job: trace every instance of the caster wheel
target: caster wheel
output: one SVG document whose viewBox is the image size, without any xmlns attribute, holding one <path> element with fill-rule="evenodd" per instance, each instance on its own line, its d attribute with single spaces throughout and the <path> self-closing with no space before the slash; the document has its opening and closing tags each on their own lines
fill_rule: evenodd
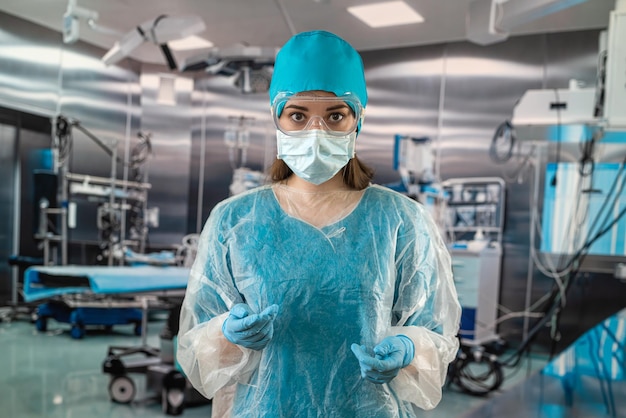
<svg viewBox="0 0 626 418">
<path fill-rule="evenodd" d="M 108 389 L 110 398 L 114 402 L 122 404 L 126 404 L 130 403 L 134 399 L 136 392 L 135 384 L 132 379 L 125 375 L 116 376 L 111 379 Z"/>
<path fill-rule="evenodd" d="M 178 389 L 179 388 L 168 389 L 162 388 L 162 410 L 166 415 L 175 416 L 183 414 L 184 404 L 184 390 Z"/>
<path fill-rule="evenodd" d="M 163 387 L 161 396 L 162 404 L 162 411 L 167 415 L 179 415 L 183 414 L 185 397 L 186 379 L 179 371 L 171 371 L 163 378 Z"/>
<path fill-rule="evenodd" d="M 79 324 L 75 324 L 74 326 L 73 324 L 70 333 L 72 338 L 75 339 L 81 339 L 85 336 L 85 331 L 84 326 L 83 326 Z"/>
<path fill-rule="evenodd" d="M 46 332 L 47 330 L 47 319 L 42 317 L 38 317 L 37 319 L 36 317 L 35 324 L 36 330 L 40 332 Z"/>
</svg>

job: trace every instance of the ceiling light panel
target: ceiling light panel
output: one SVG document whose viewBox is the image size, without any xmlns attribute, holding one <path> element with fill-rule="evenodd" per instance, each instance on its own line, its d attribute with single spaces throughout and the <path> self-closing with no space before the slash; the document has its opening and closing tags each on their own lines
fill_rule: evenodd
<svg viewBox="0 0 626 418">
<path fill-rule="evenodd" d="M 384 2 L 346 8 L 349 12 L 369 26 L 375 28 L 412 24 L 424 22 L 424 18 L 406 3 L 402 1 L 392 1 L 388 2 Z"/>
<path fill-rule="evenodd" d="M 168 46 L 173 50 L 180 51 L 200 49 L 209 48 L 213 46 L 213 43 L 205 39 L 195 35 L 192 35 L 181 39 L 168 42 Z"/>
</svg>

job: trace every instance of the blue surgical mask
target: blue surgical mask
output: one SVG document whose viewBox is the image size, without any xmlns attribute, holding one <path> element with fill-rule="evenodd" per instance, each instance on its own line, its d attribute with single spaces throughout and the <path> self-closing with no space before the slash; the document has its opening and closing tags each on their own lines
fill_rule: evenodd
<svg viewBox="0 0 626 418">
<path fill-rule="evenodd" d="M 306 134 L 295 137 L 289 136 L 277 129 L 277 143 L 278 153 L 277 158 L 282 159 L 297 176 L 311 183 L 318 185 L 328 181 L 345 166 L 354 155 L 356 131 L 344 136 L 333 136 L 322 130 L 308 130 Z"/>
</svg>

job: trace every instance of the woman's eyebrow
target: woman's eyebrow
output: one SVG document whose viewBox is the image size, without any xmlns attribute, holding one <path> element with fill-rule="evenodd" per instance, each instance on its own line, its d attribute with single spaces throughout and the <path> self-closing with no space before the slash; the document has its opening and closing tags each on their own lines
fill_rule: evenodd
<svg viewBox="0 0 626 418">
<path fill-rule="evenodd" d="M 307 107 L 294 104 L 289 104 L 285 106 L 285 109 L 293 109 L 305 111 L 308 111 L 308 109 Z"/>
<path fill-rule="evenodd" d="M 326 109 L 328 111 L 336 110 L 344 108 L 348 108 L 349 107 L 347 104 L 343 103 L 339 104 L 336 105 L 332 106 L 331 106 Z"/>
</svg>

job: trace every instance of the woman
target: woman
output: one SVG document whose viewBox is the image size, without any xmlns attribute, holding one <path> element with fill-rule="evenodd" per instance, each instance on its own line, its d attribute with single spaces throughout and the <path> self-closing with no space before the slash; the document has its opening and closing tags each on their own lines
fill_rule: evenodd
<svg viewBox="0 0 626 418">
<path fill-rule="evenodd" d="M 183 305 L 177 358 L 192 384 L 207 397 L 214 398 L 213 416 L 225 416 L 217 391 L 232 390 L 232 417 L 415 417 L 415 408 L 432 409 L 439 402 L 448 364 L 455 358 L 460 309 L 452 279 L 449 255 L 432 219 L 418 202 L 382 187 L 370 184 L 373 171 L 356 159 L 354 143 L 362 124 L 367 95 L 361 57 L 346 41 L 326 31 L 300 33 L 289 40 L 277 55 L 270 90 L 272 112 L 277 129 L 278 157 L 270 172 L 274 183 L 225 200 L 214 208 L 204 228 Z"/>
</svg>

